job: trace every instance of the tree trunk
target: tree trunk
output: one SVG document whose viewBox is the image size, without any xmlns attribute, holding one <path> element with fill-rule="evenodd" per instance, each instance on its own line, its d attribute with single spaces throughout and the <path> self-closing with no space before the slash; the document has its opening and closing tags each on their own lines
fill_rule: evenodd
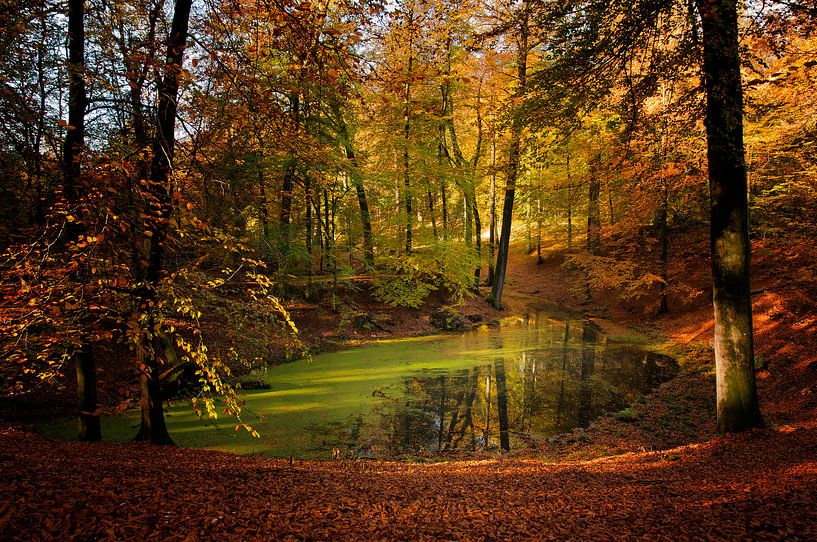
<svg viewBox="0 0 817 542">
<path fill-rule="evenodd" d="M 430 188 L 427 191 L 427 200 L 430 217 L 431 222 L 432 226 L 432 231 L 435 241 L 438 237 L 437 227 L 434 207 L 434 197 Z"/>
<path fill-rule="evenodd" d="M 661 206 L 659 210 L 658 217 L 660 252 L 660 276 L 662 280 L 660 286 L 658 314 L 665 314 L 669 312 L 667 296 L 668 276 L 668 252 L 669 248 L 668 227 L 668 186 L 665 178 L 661 184 Z"/>
<path fill-rule="evenodd" d="M 711 242 L 714 318 L 714 339 L 718 428 L 722 432 L 734 432 L 760 426 L 762 422 L 756 391 L 754 365 L 752 311 L 750 292 L 750 244 L 748 228 L 747 176 L 745 168 L 742 117 L 743 110 L 737 16 L 737 3 L 733 0 L 696 0 L 701 15 L 704 52 L 704 77 L 707 97 L 706 120 L 711 210 Z"/>
<path fill-rule="evenodd" d="M 573 229 L 572 224 L 572 200 L 573 194 L 572 179 L 570 163 L 570 154 L 568 150 L 566 157 L 567 190 L 567 249 L 569 254 L 572 250 Z"/>
<path fill-rule="evenodd" d="M 515 192 L 520 156 L 522 121 L 519 115 L 515 113 L 511 129 L 511 139 L 507 172 L 507 181 L 503 211 L 503 215 L 495 273 L 490 301 L 495 308 L 501 309 L 509 249 Z M 520 100 L 526 92 L 526 85 L 528 42 L 528 2 L 523 1 L 521 9 L 523 10 L 519 30 L 517 59 L 518 85 L 516 96 Z"/>
<path fill-rule="evenodd" d="M 590 166 L 590 173 L 588 199 L 587 245 L 587 249 L 590 255 L 597 256 L 601 254 L 601 224 L 599 199 L 600 195 L 600 181 L 598 175 L 598 167 L 600 160 L 600 155 L 596 155 L 591 161 Z"/>
<path fill-rule="evenodd" d="M 86 342 L 74 353 L 77 383 L 77 390 L 79 402 L 78 437 L 80 441 L 101 441 L 101 429 L 100 418 L 96 412 L 97 406 L 97 393 L 95 359 L 90 344 Z"/>
<path fill-rule="evenodd" d="M 409 147 L 410 142 L 411 124 L 411 95 L 413 71 L 413 28 L 412 28 L 408 46 L 408 54 L 406 79 L 404 87 L 404 96 L 403 159 L 404 202 L 406 217 L 405 240 L 405 254 L 410 256 L 412 248 L 413 222 L 412 196 L 411 191 Z M 408 25 L 414 25 L 413 12 Z"/>
<path fill-rule="evenodd" d="M 159 358 L 160 346 L 157 341 L 158 328 L 156 303 L 157 291 L 163 269 L 164 245 L 172 209 L 172 191 L 169 183 L 175 148 L 175 125 L 179 84 L 183 55 L 186 45 L 192 0 L 176 0 L 170 34 L 168 39 L 165 72 L 158 85 L 158 105 L 149 188 L 151 197 L 155 200 L 149 204 L 146 213 L 147 229 L 145 243 L 148 248 L 147 268 L 144 274 L 147 287 L 144 302 L 148 308 L 147 322 L 141 333 L 138 347 L 140 351 L 142 421 L 136 439 L 149 441 L 156 444 L 173 444 L 165 423 L 159 381 L 160 375 Z"/>
<path fill-rule="evenodd" d="M 366 194 L 364 184 L 359 172 L 359 165 L 357 161 L 348 127 L 343 116 L 339 105 L 333 105 L 333 113 L 337 121 L 339 134 L 343 144 L 346 156 L 352 167 L 350 174 L 351 179 L 356 191 L 360 212 L 361 222 L 363 234 L 364 254 L 364 263 L 367 268 L 374 268 L 374 257 L 373 238 L 370 213 Z"/>
<path fill-rule="evenodd" d="M 257 173 L 259 188 L 260 199 L 259 206 L 259 217 L 261 221 L 264 241 L 265 244 L 269 242 L 269 215 L 267 206 L 266 183 L 263 169 L 259 163 Z"/>
<path fill-rule="evenodd" d="M 296 157 L 290 156 L 285 167 L 282 186 L 279 222 L 280 247 L 279 264 L 284 263 L 289 253 L 290 243 L 290 228 L 292 199 L 296 170 Z M 290 97 L 290 105 L 294 128 L 297 129 L 300 121 L 299 116 L 300 102 L 298 93 L 293 92 Z"/>
<path fill-rule="evenodd" d="M 477 262 L 474 273 L 474 290 L 478 290 L 481 273 L 482 255 L 482 243 L 481 236 L 482 224 L 477 204 L 475 191 L 472 191 L 471 196 L 471 204 L 473 211 L 476 238 L 475 239 L 475 253 Z"/>
<path fill-rule="evenodd" d="M 492 286 L 495 279 L 496 223 L 496 137 L 495 128 L 492 128 L 492 135 L 491 164 L 490 189 L 489 230 L 489 266 L 486 281 L 486 286 Z"/>
<path fill-rule="evenodd" d="M 87 101 L 84 79 L 84 54 L 85 50 L 84 17 L 84 0 L 69 0 L 68 5 L 68 29 L 69 115 L 63 151 L 64 194 L 68 202 L 72 207 L 80 205 L 82 197 L 85 191 L 82 185 L 80 160 L 85 141 L 85 113 Z M 101 441 L 101 429 L 99 417 L 95 413 L 97 406 L 96 369 L 92 348 L 82 330 L 82 344 L 74 351 L 73 359 L 76 371 L 78 403 L 79 408 L 78 421 L 78 438 L 83 441 Z M 76 241 L 85 230 L 82 218 L 68 224 L 66 235 L 68 241 Z M 87 278 L 84 269 L 77 272 L 77 279 L 82 282 Z"/>
<path fill-rule="evenodd" d="M 307 253 L 307 261 L 308 259 L 307 270 L 308 280 L 311 281 L 313 270 L 313 238 L 312 207 L 311 203 L 312 195 L 311 180 L 310 176 L 305 174 L 304 177 L 304 188 L 306 204 L 305 215 L 305 237 L 306 235 L 305 246 Z"/>
</svg>

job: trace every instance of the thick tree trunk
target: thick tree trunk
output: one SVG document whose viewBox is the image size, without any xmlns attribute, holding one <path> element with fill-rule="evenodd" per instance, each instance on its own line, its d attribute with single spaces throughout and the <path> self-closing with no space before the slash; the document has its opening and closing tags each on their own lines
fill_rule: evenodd
<svg viewBox="0 0 817 542">
<path fill-rule="evenodd" d="M 144 335 L 137 347 L 137 357 L 141 367 L 140 382 L 140 407 L 141 413 L 140 428 L 133 440 L 142 441 L 148 441 L 154 444 L 163 445 L 175 445 L 169 434 L 165 420 L 161 394 L 160 379 L 161 372 L 158 358 L 161 346 L 158 336 L 154 336 L 153 341 Z M 151 322 L 149 326 L 155 329 L 155 324 Z"/>
<path fill-rule="evenodd" d="M 158 107 L 149 188 L 152 199 L 146 212 L 147 229 L 145 242 L 148 248 L 148 264 L 144 274 L 147 287 L 144 301 L 150 312 L 140 338 L 139 353 L 142 384 L 142 421 L 136 439 L 149 441 L 156 444 L 173 444 L 165 423 L 160 390 L 160 345 L 157 340 L 159 330 L 156 320 L 156 297 L 163 270 L 163 254 L 172 208 L 172 190 L 169 183 L 175 148 L 175 126 L 180 73 L 188 34 L 188 25 L 192 0 L 176 0 L 170 34 L 168 39 L 165 72 L 158 86 Z"/>
<path fill-rule="evenodd" d="M 755 385 L 752 313 L 750 293 L 750 243 L 748 229 L 747 175 L 745 170 L 742 116 L 743 110 L 737 16 L 737 3 L 733 0 L 696 0 L 702 21 L 704 56 L 704 77 L 707 97 L 706 120 L 711 207 L 711 245 L 713 284 L 714 334 L 718 427 L 721 432 L 733 432 L 760 426 L 762 422 Z"/>
<path fill-rule="evenodd" d="M 69 0 L 68 5 L 68 30 L 69 116 L 63 151 L 64 194 L 69 204 L 73 206 L 79 205 L 85 190 L 82 184 L 80 159 L 85 143 L 85 113 L 87 101 L 84 79 L 84 54 L 85 50 L 84 17 L 84 0 Z M 101 428 L 99 418 L 95 411 L 97 407 L 96 368 L 92 349 L 83 332 L 82 343 L 76 350 L 73 357 L 76 371 L 78 402 L 79 408 L 78 421 L 79 439 L 85 441 L 101 441 Z M 81 218 L 68 225 L 66 235 L 69 241 L 75 241 L 84 231 L 85 227 Z M 85 281 L 85 271 L 78 271 L 77 280 Z"/>
<path fill-rule="evenodd" d="M 74 357 L 76 370 L 77 390 L 79 402 L 78 435 L 79 440 L 88 442 L 101 440 L 101 429 L 100 418 L 96 412 L 97 406 L 97 392 L 95 359 L 90 345 L 86 342 L 75 352 Z"/>
<path fill-rule="evenodd" d="M 490 301 L 496 309 L 502 309 L 502 295 L 504 290 L 511 231 L 516 183 L 519 165 L 522 127 L 522 121 L 519 115 L 514 115 L 511 131 L 511 136 L 503 214 L 495 272 Z M 517 63 L 518 79 L 517 98 L 521 99 L 526 91 L 527 60 L 528 46 L 528 7 L 527 2 L 523 2 L 517 47 Z"/>
</svg>

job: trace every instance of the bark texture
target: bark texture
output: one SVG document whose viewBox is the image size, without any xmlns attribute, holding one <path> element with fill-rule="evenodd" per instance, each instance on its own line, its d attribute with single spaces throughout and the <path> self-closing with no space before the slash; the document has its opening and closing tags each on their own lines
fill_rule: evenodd
<svg viewBox="0 0 817 542">
<path fill-rule="evenodd" d="M 711 249 L 712 261 L 717 414 L 719 432 L 734 432 L 760 426 L 762 422 L 755 385 L 752 314 L 750 291 L 750 246 L 748 225 L 747 176 L 745 167 L 742 116 L 743 107 L 738 37 L 737 6 L 735 0 L 697 0 L 702 21 L 704 56 L 704 77 L 707 97 L 706 120 L 711 208 Z"/>
</svg>

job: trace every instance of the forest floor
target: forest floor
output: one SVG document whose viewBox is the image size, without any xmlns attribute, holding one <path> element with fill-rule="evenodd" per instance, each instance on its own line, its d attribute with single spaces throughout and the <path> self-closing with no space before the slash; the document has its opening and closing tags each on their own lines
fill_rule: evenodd
<svg viewBox="0 0 817 542">
<path fill-rule="evenodd" d="M 755 242 L 753 260 L 758 392 L 767 427 L 736 435 L 717 437 L 714 420 L 714 383 L 710 343 L 712 320 L 708 297 L 707 239 L 698 232 L 682 233 L 674 238 L 669 282 L 687 284 L 670 295 L 670 314 L 656 316 L 654 294 L 625 302 L 615 289 L 594 292 L 592 305 L 573 290 L 577 275 L 564 267 L 565 249 L 557 245 L 544 246 L 542 263 L 518 248 L 512 251 L 504 314 L 477 297 L 458 310 L 488 320 L 521 310 L 533 299 L 559 310 L 582 313 L 612 334 L 634 330 L 649 336 L 680 360 L 683 371 L 633 408 L 625 420 L 613 416 L 503 458 L 425 464 L 374 462 L 305 462 L 242 457 L 201 450 L 154 448 L 141 444 L 59 442 L 8 426 L 0 428 L 0 540 L 165 540 L 508 539 L 790 539 L 817 539 L 817 286 L 812 278 L 817 257 L 804 248 Z M 332 347 L 349 340 L 432 333 L 431 315 L 441 302 L 433 302 L 420 309 L 388 310 L 356 295 L 355 310 L 374 314 L 381 327 L 364 331 L 345 326 L 322 304 L 290 307 L 303 335 L 321 337 L 319 346 Z M 655 253 L 647 249 L 611 246 L 611 250 L 654 264 Z"/>
</svg>

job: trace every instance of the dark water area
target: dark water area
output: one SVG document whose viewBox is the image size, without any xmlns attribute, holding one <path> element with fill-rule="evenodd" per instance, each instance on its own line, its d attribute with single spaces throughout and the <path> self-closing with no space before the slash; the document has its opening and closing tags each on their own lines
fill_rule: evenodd
<svg viewBox="0 0 817 542">
<path fill-rule="evenodd" d="M 558 321 L 541 314 L 533 314 L 524 318 L 508 320 L 497 329 L 484 329 L 453 338 L 443 336 L 428 355 L 449 361 L 452 356 L 462 358 L 455 368 L 446 362 L 438 368 L 426 367 L 402 376 L 397 383 L 374 389 L 372 395 L 377 399 L 368 415 L 361 413 L 345 431 L 349 438 L 339 438 L 337 446 L 364 456 L 382 457 L 421 452 L 491 449 L 508 450 L 525 447 L 528 443 L 585 426 L 603 414 L 620 411 L 677 373 L 677 364 L 672 358 L 646 349 L 642 345 L 608 339 L 595 324 L 587 321 Z"/>
</svg>

